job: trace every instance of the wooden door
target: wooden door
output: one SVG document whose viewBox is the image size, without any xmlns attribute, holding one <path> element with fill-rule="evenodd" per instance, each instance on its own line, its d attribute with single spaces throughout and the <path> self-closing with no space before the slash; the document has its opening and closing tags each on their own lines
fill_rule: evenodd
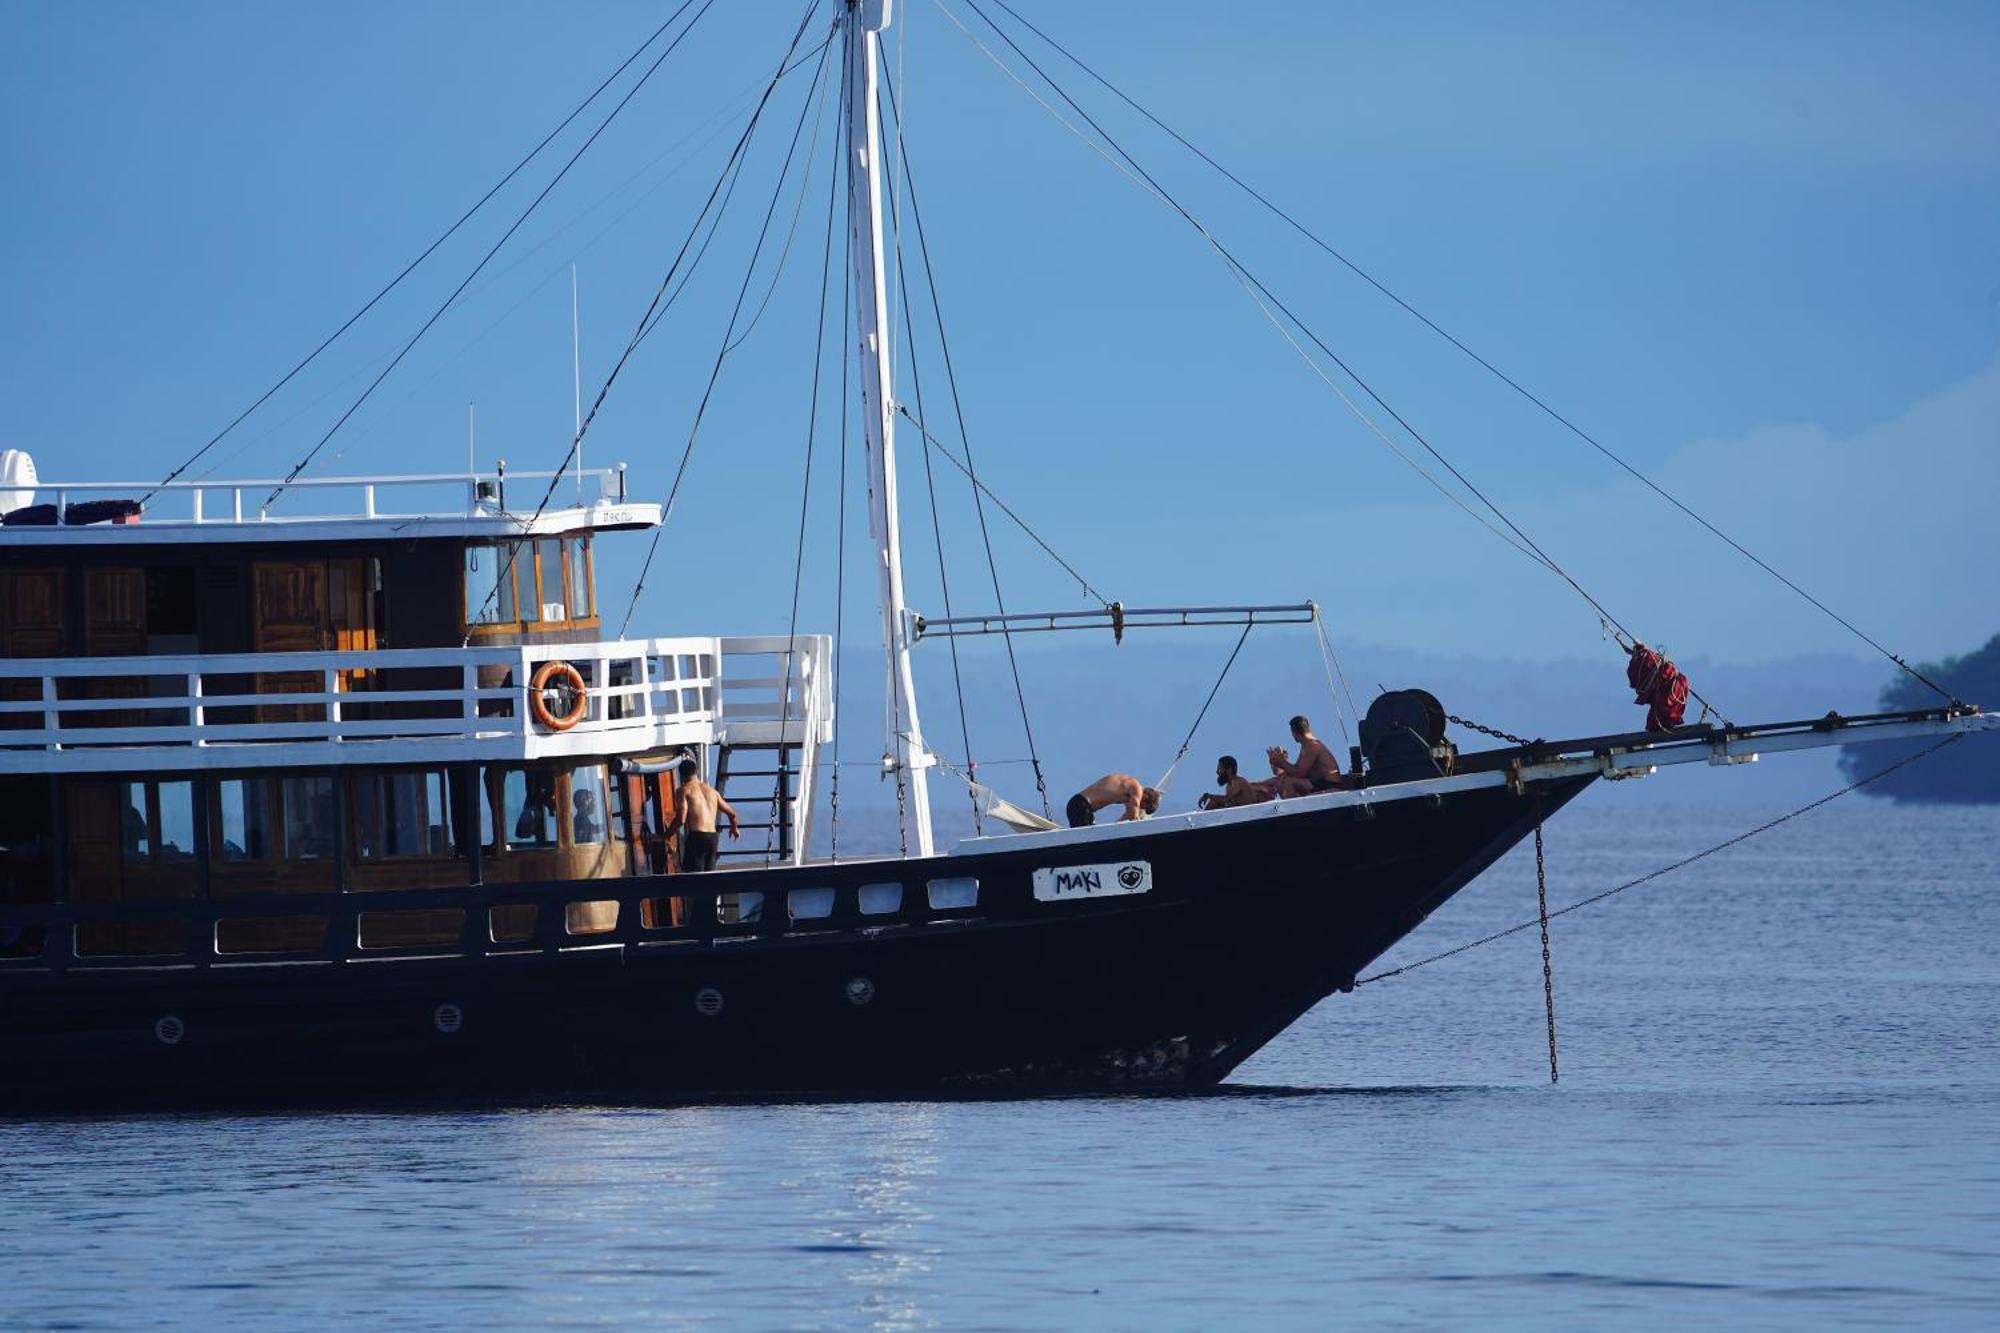
<svg viewBox="0 0 2000 1333">
<path fill-rule="evenodd" d="M 328 561 L 326 574 L 328 623 L 327 632 L 331 647 L 338 651 L 372 651 L 379 647 L 372 584 L 374 561 L 356 558 Z M 340 671 L 339 688 L 343 691 L 374 688 L 376 672 L 362 669 Z"/>
<path fill-rule="evenodd" d="M 85 572 L 84 625 L 87 656 L 141 656 L 146 650 L 147 621 L 146 574 L 142 569 L 90 569 Z M 102 677 L 80 683 L 79 696 L 92 699 L 139 698 L 145 694 L 145 681 L 138 676 Z M 90 727 L 133 727 L 145 725 L 146 715 L 140 710 L 91 710 L 66 713 L 62 725 Z"/>
<path fill-rule="evenodd" d="M 65 789 L 66 858 L 69 900 L 78 903 L 115 903 L 123 900 L 123 854 L 126 814 L 121 802 L 124 784 L 101 782 L 69 782 Z M 117 924 L 87 924 L 78 927 L 77 947 L 84 954 L 121 954 L 127 952 L 127 927 Z"/>
<path fill-rule="evenodd" d="M 323 651 L 327 644 L 326 569 L 324 561 L 272 561 L 253 564 L 253 614 L 257 653 Z M 258 694 L 318 693 L 324 687 L 324 675 L 316 671 L 261 673 L 256 680 Z M 258 722 L 316 721 L 326 716 L 323 705 L 264 705 L 257 710 Z"/>
<path fill-rule="evenodd" d="M 64 653 L 63 574 L 58 570 L 0 570 L 0 658 L 32 658 L 59 657 Z M 0 699 L 9 702 L 34 702 L 43 698 L 43 679 L 38 675 L 10 675 L 0 668 Z M 45 722 L 38 713 L 0 713 L 0 730 L 40 730 Z"/>
<path fill-rule="evenodd" d="M 59 657 L 64 653 L 63 582 L 62 570 L 29 570 L 0 571 L 0 657 Z"/>
</svg>

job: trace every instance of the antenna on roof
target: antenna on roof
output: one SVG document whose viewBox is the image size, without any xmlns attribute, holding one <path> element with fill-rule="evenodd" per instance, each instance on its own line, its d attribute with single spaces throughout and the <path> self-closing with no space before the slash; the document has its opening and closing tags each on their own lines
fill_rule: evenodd
<svg viewBox="0 0 2000 1333">
<path fill-rule="evenodd" d="M 582 504 L 583 496 L 582 418 L 581 405 L 580 350 L 580 328 L 578 317 L 577 269 L 573 261 L 571 265 L 572 307 L 573 362 L 575 405 L 575 423 L 574 450 L 576 457 L 575 465 L 578 505 Z"/>
<path fill-rule="evenodd" d="M 474 404 L 468 401 L 468 474 L 476 477 L 477 470 L 476 463 L 476 421 Z"/>
</svg>

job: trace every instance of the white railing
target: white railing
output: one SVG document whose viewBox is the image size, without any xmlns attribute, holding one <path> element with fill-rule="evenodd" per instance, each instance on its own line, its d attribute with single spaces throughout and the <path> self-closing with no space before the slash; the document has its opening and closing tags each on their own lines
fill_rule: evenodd
<svg viewBox="0 0 2000 1333">
<path fill-rule="evenodd" d="M 497 647 L 62 659 L 0 659 L 0 772 L 117 772 L 326 763 L 398 763 L 630 753 L 663 747 L 713 744 L 728 725 L 813 748 L 831 733 L 831 697 L 820 685 L 831 646 L 825 635 L 795 639 L 694 637 Z M 536 721 L 527 688 L 542 663 L 558 660 L 575 665 L 586 681 L 585 714 L 572 728 L 556 731 Z M 774 654 L 782 661 L 787 642 L 794 644 L 793 688 L 781 702 L 763 677 L 739 678 L 728 670 Z"/>
<path fill-rule="evenodd" d="M 499 517 L 504 512 L 532 513 L 551 480 L 559 478 L 556 494 L 563 507 L 626 503 L 625 465 L 564 472 L 530 471 L 366 477 L 218 480 L 158 482 L 39 482 L 19 489 L 33 492 L 32 504 L 54 504 L 57 526 L 65 525 L 69 504 L 79 499 L 137 499 L 148 496 L 143 519 L 148 524 L 209 524 L 282 523 L 458 517 Z M 463 498 L 461 507 L 396 508 L 396 500 L 422 489 L 441 500 Z M 276 490 L 285 492 L 278 504 L 290 512 L 273 514 L 262 507 Z"/>
</svg>

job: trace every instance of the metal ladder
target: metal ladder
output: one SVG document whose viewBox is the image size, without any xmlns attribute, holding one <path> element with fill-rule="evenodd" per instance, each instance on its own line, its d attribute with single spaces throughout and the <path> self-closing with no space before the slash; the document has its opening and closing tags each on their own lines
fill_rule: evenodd
<svg viewBox="0 0 2000 1333">
<path fill-rule="evenodd" d="M 797 856 L 800 821 L 800 769 L 796 761 L 798 746 L 786 743 L 724 743 L 718 747 L 714 783 L 719 794 L 740 812 L 741 842 L 722 841 L 719 851 L 720 858 L 790 863 Z"/>
</svg>

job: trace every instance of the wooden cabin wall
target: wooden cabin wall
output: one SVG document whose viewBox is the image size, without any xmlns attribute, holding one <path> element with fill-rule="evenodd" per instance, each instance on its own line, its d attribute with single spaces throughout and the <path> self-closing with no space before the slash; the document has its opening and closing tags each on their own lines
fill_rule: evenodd
<svg viewBox="0 0 2000 1333">
<path fill-rule="evenodd" d="M 225 654 L 329 649 L 457 647 L 464 638 L 464 541 L 436 538 L 406 541 L 215 543 L 144 543 L 139 541 L 0 548 L 0 656 L 121 655 L 183 653 Z M 595 617 L 517 632 L 482 627 L 477 640 L 486 646 L 531 641 L 556 644 L 597 640 L 603 629 Z M 379 589 L 365 562 L 376 561 Z"/>
</svg>

